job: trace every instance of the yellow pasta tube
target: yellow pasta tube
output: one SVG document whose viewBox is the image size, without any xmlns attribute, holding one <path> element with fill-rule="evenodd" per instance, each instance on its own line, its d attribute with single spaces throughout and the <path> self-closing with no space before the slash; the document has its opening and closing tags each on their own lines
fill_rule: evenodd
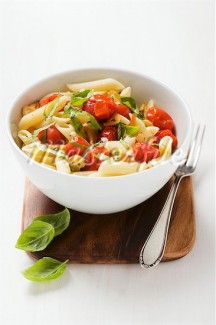
<svg viewBox="0 0 216 325">
<path fill-rule="evenodd" d="M 123 84 L 122 84 L 116 80 L 111 78 L 107 78 L 107 79 L 98 80 L 94 81 L 80 83 L 72 84 L 67 84 L 67 87 L 72 91 L 77 92 L 81 90 L 86 89 L 97 91 L 106 91 L 113 90 L 120 91 L 124 89 L 125 88 Z"/>
<path fill-rule="evenodd" d="M 19 130 L 26 130 L 35 125 L 43 121 L 44 119 L 44 113 L 45 109 L 46 111 L 47 116 L 51 111 L 53 107 L 54 103 L 54 101 L 53 101 L 45 105 L 26 115 L 24 115 L 20 121 L 19 126 Z M 54 113 L 62 109 L 68 100 L 68 98 L 67 96 L 63 96 L 59 98 L 59 101 L 55 109 Z"/>
<path fill-rule="evenodd" d="M 121 162 L 113 163 L 109 162 L 111 161 L 106 160 L 104 161 L 103 161 L 98 170 L 98 174 L 102 176 L 116 176 L 129 174 L 137 172 L 140 164 L 136 162 L 132 163 L 131 161 L 130 163 L 119 161 Z"/>
</svg>

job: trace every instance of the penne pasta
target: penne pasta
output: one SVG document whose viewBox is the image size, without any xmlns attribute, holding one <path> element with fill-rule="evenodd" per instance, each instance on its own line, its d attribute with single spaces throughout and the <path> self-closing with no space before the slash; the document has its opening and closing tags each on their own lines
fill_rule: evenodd
<svg viewBox="0 0 216 325">
<path fill-rule="evenodd" d="M 122 84 L 116 80 L 111 78 L 107 78 L 107 79 L 98 80 L 81 83 L 71 84 L 67 84 L 67 87 L 72 91 L 77 92 L 81 90 L 90 89 L 94 91 L 106 91 L 113 90 L 120 91 L 124 89 L 125 88 L 123 84 Z"/>
<path fill-rule="evenodd" d="M 106 160 L 107 161 L 102 162 L 98 170 L 98 174 L 102 176 L 116 176 L 129 174 L 137 172 L 139 168 L 139 164 L 135 162 L 133 163 L 122 162 L 112 163 L 111 165 L 110 161 Z"/>
<path fill-rule="evenodd" d="M 131 97 L 131 87 L 127 87 L 121 91 L 120 96 L 123 97 Z"/>
<path fill-rule="evenodd" d="M 31 133 L 29 131 L 25 130 L 21 130 L 18 132 L 18 136 L 22 141 L 25 145 L 31 144 L 29 143 L 33 142 L 33 137 Z"/>
<path fill-rule="evenodd" d="M 71 172 L 69 164 L 65 159 L 56 159 L 56 163 L 55 161 L 57 171 L 59 171 L 63 173 L 70 174 Z"/>
<path fill-rule="evenodd" d="M 35 125 L 43 121 L 44 119 L 45 110 L 46 110 L 46 114 L 49 114 L 53 107 L 54 103 L 53 102 L 55 101 L 53 101 L 48 104 L 39 108 L 28 114 L 23 116 L 19 124 L 19 130 L 26 130 Z M 62 109 L 68 100 L 69 99 L 65 96 L 63 96 L 59 98 L 59 101 L 54 113 Z"/>
</svg>

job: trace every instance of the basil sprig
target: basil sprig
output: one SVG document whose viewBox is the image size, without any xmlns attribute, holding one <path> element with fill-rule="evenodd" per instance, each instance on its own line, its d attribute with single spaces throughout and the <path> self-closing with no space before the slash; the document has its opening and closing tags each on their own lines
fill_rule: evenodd
<svg viewBox="0 0 216 325">
<path fill-rule="evenodd" d="M 46 248 L 47 246 L 51 241 L 54 237 L 55 231 L 53 226 L 48 223 L 40 221 L 33 221 L 30 226 L 27 227 L 22 233 L 18 239 L 15 247 L 19 249 L 31 252 L 40 251 Z"/>
<path fill-rule="evenodd" d="M 90 90 L 83 90 L 85 91 L 75 93 L 71 98 L 71 105 L 77 107 L 81 107 L 91 96 L 93 92 Z"/>
<path fill-rule="evenodd" d="M 64 273 L 68 260 L 64 261 L 66 262 L 61 262 L 55 259 L 48 257 L 43 257 L 43 258 L 39 260 L 33 265 L 27 269 L 22 272 L 22 273 L 26 279 L 33 281 L 44 281 L 51 280 L 55 279 L 59 277 Z"/>
<path fill-rule="evenodd" d="M 23 250 L 32 252 L 39 251 L 45 249 L 55 236 L 60 234 L 68 227 L 70 220 L 70 214 L 67 208 L 62 211 L 56 214 L 39 216 L 33 220 L 31 224 L 22 232 L 18 239 L 15 247 Z"/>
<path fill-rule="evenodd" d="M 42 215 L 35 218 L 34 221 L 38 220 L 41 221 L 46 222 L 53 226 L 53 227 L 55 231 L 54 237 L 55 237 L 59 235 L 65 230 L 68 228 L 70 221 L 70 213 L 68 209 L 66 207 L 64 210 L 58 213 L 54 214 Z"/>
</svg>

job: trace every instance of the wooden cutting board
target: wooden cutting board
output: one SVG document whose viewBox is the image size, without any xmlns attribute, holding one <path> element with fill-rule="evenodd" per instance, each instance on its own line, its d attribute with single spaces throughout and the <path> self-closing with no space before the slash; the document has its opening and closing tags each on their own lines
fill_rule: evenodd
<svg viewBox="0 0 216 325">
<path fill-rule="evenodd" d="M 147 238 L 159 215 L 173 180 L 170 180 L 164 187 L 151 198 L 137 206 L 128 210 L 119 213 L 103 215 L 92 215 L 70 210 L 71 216 L 71 221 L 67 230 L 59 236 L 55 237 L 49 245 L 44 251 L 31 253 L 31 255 L 37 259 L 47 256 L 55 258 L 63 261 L 67 259 L 72 263 L 107 263 L 111 264 L 130 263 L 138 263 L 140 250 L 143 244 Z M 177 259 L 182 257 L 189 253 L 193 246 L 195 241 L 195 221 L 193 197 L 192 184 L 191 178 L 187 176 L 181 183 L 177 195 L 173 210 L 165 253 L 162 261 L 168 261 Z M 63 207 L 50 199 L 43 194 L 27 179 L 25 188 L 22 223 L 22 229 L 26 228 L 31 222 L 33 218 L 37 216 L 62 211 Z"/>
</svg>

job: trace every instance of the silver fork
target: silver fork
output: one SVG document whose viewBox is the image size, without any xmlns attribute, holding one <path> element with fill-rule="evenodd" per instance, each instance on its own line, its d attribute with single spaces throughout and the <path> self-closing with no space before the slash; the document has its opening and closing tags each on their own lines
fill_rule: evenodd
<svg viewBox="0 0 216 325">
<path fill-rule="evenodd" d="M 175 179 L 161 212 L 149 236 L 143 246 L 140 253 L 140 259 L 139 259 L 141 267 L 148 269 L 153 267 L 159 264 L 163 256 L 165 249 L 171 214 L 178 187 L 182 178 L 193 174 L 196 168 L 199 157 L 205 130 L 205 126 L 201 127 L 199 124 L 194 139 L 192 142 L 191 147 L 189 151 L 188 157 L 183 165 L 179 166 L 175 173 Z"/>
</svg>

